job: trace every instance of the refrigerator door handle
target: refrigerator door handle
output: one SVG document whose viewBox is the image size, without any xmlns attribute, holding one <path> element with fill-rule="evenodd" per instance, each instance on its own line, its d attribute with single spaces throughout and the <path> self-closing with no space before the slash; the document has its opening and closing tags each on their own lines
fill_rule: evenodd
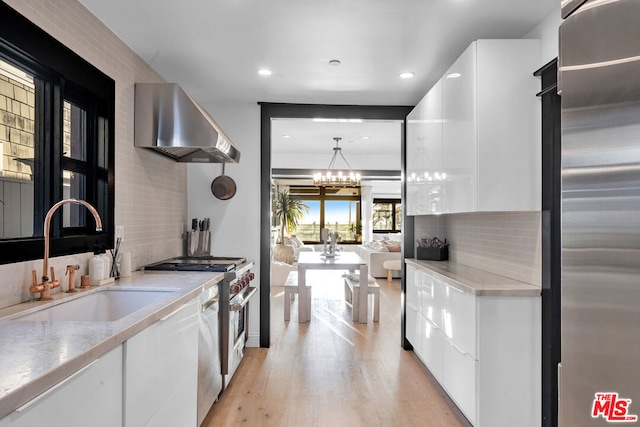
<svg viewBox="0 0 640 427">
<path fill-rule="evenodd" d="M 557 93 L 560 97 L 562 93 L 562 66 L 563 64 L 562 59 L 562 55 L 559 55 L 558 59 L 557 76 Z M 561 52 L 562 42 L 562 32 L 560 28 L 558 30 L 558 52 Z M 559 26 L 562 27 L 562 24 Z"/>
<path fill-rule="evenodd" d="M 557 364 L 558 392 L 558 407 L 557 405 L 558 411 L 558 427 L 562 427 L 564 425 L 563 418 L 562 413 L 563 415 L 562 404 L 562 390 L 561 392 L 562 386 L 562 364 L 561 362 Z"/>
</svg>

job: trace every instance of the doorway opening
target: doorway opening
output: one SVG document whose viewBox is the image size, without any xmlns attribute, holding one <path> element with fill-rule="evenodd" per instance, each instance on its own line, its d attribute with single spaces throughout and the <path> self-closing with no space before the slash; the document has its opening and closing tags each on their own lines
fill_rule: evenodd
<svg viewBox="0 0 640 427">
<path fill-rule="evenodd" d="M 356 106 L 261 103 L 261 149 L 260 254 L 260 275 L 262 282 L 260 296 L 260 347 L 269 347 L 271 338 L 271 294 L 270 290 L 271 252 L 273 237 L 272 229 L 271 204 L 273 174 L 282 174 L 285 169 L 289 177 L 297 175 L 308 178 L 314 174 L 313 166 L 296 168 L 273 168 L 272 163 L 273 133 L 274 121 L 283 120 L 311 120 L 338 123 L 352 121 L 394 121 L 399 123 L 398 131 L 400 166 L 397 170 L 367 170 L 362 179 L 369 177 L 373 179 L 388 179 L 400 176 L 404 166 L 405 126 L 405 118 L 413 107 L 409 106 Z M 330 150 L 326 150 L 327 154 L 317 155 L 323 162 L 328 162 Z M 412 228 L 405 235 L 413 235 Z M 402 189 L 401 201 L 404 197 L 404 189 Z M 324 164 L 320 168 L 327 168 Z M 349 154 L 345 152 L 348 159 Z"/>
</svg>

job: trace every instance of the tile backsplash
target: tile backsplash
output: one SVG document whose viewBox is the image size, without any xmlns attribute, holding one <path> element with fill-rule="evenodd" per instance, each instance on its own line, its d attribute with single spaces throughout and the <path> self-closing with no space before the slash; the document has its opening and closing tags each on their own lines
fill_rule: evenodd
<svg viewBox="0 0 640 427">
<path fill-rule="evenodd" d="M 472 213 L 431 216 L 415 216 L 415 237 L 435 236 L 449 241 L 449 260 L 532 284 L 541 285 L 541 219 L 539 212 L 497 212 L 493 213 Z"/>
<path fill-rule="evenodd" d="M 132 268 L 136 269 L 145 264 L 183 254 L 183 230 L 187 214 L 187 166 L 155 153 L 134 147 L 134 84 L 138 82 L 161 82 L 165 80 L 94 16 L 78 0 L 5 0 L 6 3 L 116 81 L 115 130 L 116 155 L 115 162 L 115 221 L 117 226 L 124 226 L 125 236 L 120 251 L 132 253 Z M 0 308 L 22 302 L 30 297 L 27 289 L 31 282 L 31 270 L 36 268 L 41 276 L 42 260 L 0 266 Z M 81 264 L 80 274 L 86 274 L 88 260 L 92 254 L 79 254 L 51 259 L 51 265 L 55 266 L 58 278 L 61 282 L 65 279 L 63 270 L 67 264 Z"/>
</svg>

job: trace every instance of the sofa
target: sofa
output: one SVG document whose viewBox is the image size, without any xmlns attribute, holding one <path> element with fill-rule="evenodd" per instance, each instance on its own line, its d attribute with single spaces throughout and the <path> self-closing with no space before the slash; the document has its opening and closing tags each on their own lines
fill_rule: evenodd
<svg viewBox="0 0 640 427">
<path fill-rule="evenodd" d="M 284 244 L 292 247 L 294 254 L 294 259 L 297 260 L 300 252 L 314 252 L 314 246 L 305 245 L 295 234 L 290 237 L 284 237 Z"/>
<path fill-rule="evenodd" d="M 383 262 L 387 260 L 401 260 L 400 243 L 401 242 L 385 240 L 372 240 L 374 241 L 364 243 L 356 248 L 356 253 L 367 262 L 369 269 L 369 275 L 378 278 L 387 278 L 387 271 L 383 266 Z M 400 271 L 393 271 L 393 277 L 398 278 L 400 277 Z"/>
</svg>

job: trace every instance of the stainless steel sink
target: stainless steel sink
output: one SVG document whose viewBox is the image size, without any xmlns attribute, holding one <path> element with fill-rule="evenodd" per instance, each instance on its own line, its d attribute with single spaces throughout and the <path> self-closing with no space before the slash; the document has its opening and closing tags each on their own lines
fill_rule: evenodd
<svg viewBox="0 0 640 427">
<path fill-rule="evenodd" d="M 28 321 L 76 321 L 109 322 L 118 320 L 166 297 L 177 290 L 173 288 L 155 289 L 126 289 L 106 288 L 58 304 L 41 309 L 35 312 L 12 318 L 13 320 Z"/>
</svg>

